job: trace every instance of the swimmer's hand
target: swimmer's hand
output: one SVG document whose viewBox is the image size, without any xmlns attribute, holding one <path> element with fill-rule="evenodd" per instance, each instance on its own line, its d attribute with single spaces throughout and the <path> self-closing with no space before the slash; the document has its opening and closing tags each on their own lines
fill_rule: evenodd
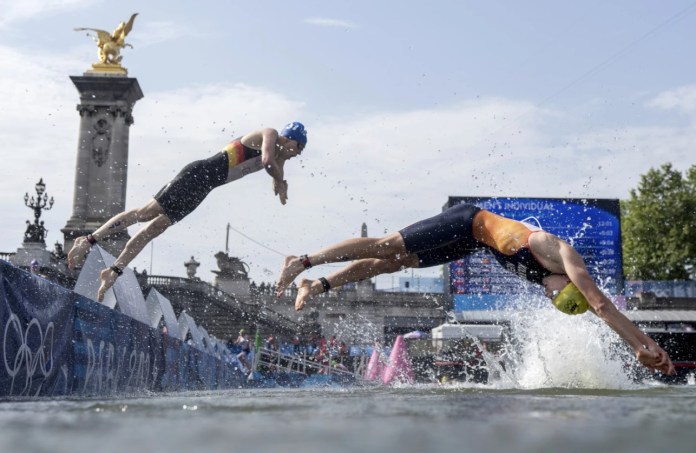
<svg viewBox="0 0 696 453">
<path fill-rule="evenodd" d="M 667 353 L 655 343 L 651 341 L 651 343 L 640 348 L 636 352 L 636 357 L 640 363 L 650 369 L 662 372 L 667 375 L 675 375 L 675 368 Z"/>
<path fill-rule="evenodd" d="M 279 182 L 273 178 L 273 189 L 275 194 L 279 196 L 281 204 L 285 205 L 288 198 L 287 194 L 288 188 L 288 184 L 286 180 Z"/>
</svg>

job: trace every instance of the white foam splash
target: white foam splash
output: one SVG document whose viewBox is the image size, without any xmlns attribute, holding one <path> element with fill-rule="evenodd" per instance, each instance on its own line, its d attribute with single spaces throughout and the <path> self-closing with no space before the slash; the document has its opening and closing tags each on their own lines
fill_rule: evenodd
<svg viewBox="0 0 696 453">
<path fill-rule="evenodd" d="M 489 352 L 482 347 L 489 370 L 489 384 L 455 383 L 462 388 L 484 386 L 500 389 L 537 389 L 550 388 L 585 389 L 613 389 L 624 390 L 640 388 L 645 386 L 634 379 L 636 369 L 641 368 L 625 342 L 600 319 L 590 312 L 575 316 L 566 315 L 553 308 L 547 299 L 537 290 L 535 294 L 530 291 L 523 296 L 518 296 L 515 303 L 508 305 L 518 309 L 510 312 L 510 335 L 502 351 Z M 334 327 L 337 338 L 351 340 L 360 339 L 367 344 L 380 335 L 376 326 L 372 325 L 359 313 L 339 320 Z"/>
<path fill-rule="evenodd" d="M 506 349 L 510 363 L 506 367 L 513 380 L 521 388 L 582 388 L 627 389 L 636 387 L 631 370 L 635 361 L 619 336 L 597 317 L 590 313 L 576 316 L 568 316 L 552 308 L 544 308 L 517 312 L 513 317 L 511 325 L 513 339 Z M 506 381 L 501 379 L 501 385 L 506 386 Z"/>
</svg>

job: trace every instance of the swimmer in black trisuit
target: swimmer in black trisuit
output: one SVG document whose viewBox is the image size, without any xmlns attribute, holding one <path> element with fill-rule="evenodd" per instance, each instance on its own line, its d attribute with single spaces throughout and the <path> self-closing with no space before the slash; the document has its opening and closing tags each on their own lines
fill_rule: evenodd
<svg viewBox="0 0 696 453">
<path fill-rule="evenodd" d="M 353 238 L 308 255 L 286 257 L 276 286 L 279 297 L 290 283 L 306 269 L 317 265 L 345 261 L 354 261 L 335 273 L 315 280 L 301 279 L 295 303 L 296 310 L 301 310 L 309 299 L 330 289 L 385 273 L 391 273 L 407 268 L 421 268 L 444 264 L 461 258 L 478 249 L 489 249 L 504 268 L 534 283 L 544 286 L 546 295 L 558 309 L 568 314 L 581 314 L 589 309 L 603 320 L 632 347 L 639 362 L 648 368 L 674 375 L 674 367 L 667 353 L 620 312 L 598 287 L 588 272 L 581 256 L 571 245 L 556 236 L 519 221 L 511 220 L 471 205 L 460 204 L 432 217 L 381 238 Z"/>
<path fill-rule="evenodd" d="M 238 179 L 263 168 L 273 178 L 273 190 L 282 204 L 286 205 L 288 185 L 284 178 L 283 168 L 286 161 L 300 154 L 306 146 L 307 138 L 305 128 L 301 123 L 292 122 L 279 132 L 271 127 L 255 131 L 234 140 L 220 152 L 209 158 L 190 163 L 171 181 L 160 190 L 146 205 L 117 214 L 91 234 L 77 239 L 68 254 L 68 268 L 73 269 L 82 265 L 91 246 L 110 235 L 121 231 L 138 222 L 151 222 L 131 237 L 111 267 L 103 270 L 100 275 L 101 284 L 98 290 L 97 299 L 102 302 L 105 293 L 113 284 L 122 271 L 140 252 L 151 241 L 162 233 L 170 226 L 180 221 L 194 210 L 214 188 Z"/>
</svg>

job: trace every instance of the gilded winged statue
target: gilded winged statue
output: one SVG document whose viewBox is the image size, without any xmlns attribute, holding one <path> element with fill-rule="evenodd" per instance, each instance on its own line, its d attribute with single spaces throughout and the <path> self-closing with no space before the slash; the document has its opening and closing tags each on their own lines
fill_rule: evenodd
<svg viewBox="0 0 696 453">
<path fill-rule="evenodd" d="M 133 46 L 125 42 L 125 38 L 132 29 L 135 18 L 138 13 L 134 13 L 127 22 L 121 22 L 112 33 L 103 30 L 91 28 L 75 28 L 75 31 L 91 31 L 96 32 L 97 37 L 93 39 L 97 42 L 99 61 L 102 64 L 120 66 L 122 58 L 120 54 L 120 49 Z"/>
</svg>

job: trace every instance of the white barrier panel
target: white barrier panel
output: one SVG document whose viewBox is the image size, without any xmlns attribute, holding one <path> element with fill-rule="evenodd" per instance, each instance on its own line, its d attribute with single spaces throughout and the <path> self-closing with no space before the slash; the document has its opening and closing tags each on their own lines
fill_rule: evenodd
<svg viewBox="0 0 696 453">
<path fill-rule="evenodd" d="M 159 302 L 156 293 L 155 295 L 156 289 L 152 288 L 145 300 L 147 313 L 148 313 L 148 323 L 149 327 L 154 328 L 158 328 L 163 315 L 162 309 Z"/>
<path fill-rule="evenodd" d="M 204 338 L 206 339 L 208 351 L 212 354 L 218 356 L 216 357 L 221 357 L 225 351 L 229 351 L 225 342 L 210 334 L 203 326 L 199 326 Z"/>
<path fill-rule="evenodd" d="M 163 317 L 165 326 L 167 327 L 168 335 L 178 339 L 183 340 L 179 324 L 171 304 L 167 298 L 154 288 L 152 288 L 149 293 L 146 302 L 151 316 L 151 320 L 156 324 L 150 326 L 156 328 L 158 325 L 161 317 Z"/>
<path fill-rule="evenodd" d="M 93 300 L 97 300 L 97 294 L 100 283 L 100 274 L 103 269 L 107 267 L 98 250 L 98 246 L 93 246 L 90 250 L 81 270 L 74 288 L 74 292 Z M 109 300 L 105 300 L 101 303 L 110 308 L 115 308 L 115 299 L 111 297 Z"/>
<path fill-rule="evenodd" d="M 114 309 L 118 306 L 119 311 L 127 316 L 149 325 L 149 318 L 146 308 L 145 300 L 134 272 L 128 266 L 112 287 L 106 292 L 102 304 Z M 93 300 L 97 300 L 97 294 L 100 283 L 100 274 L 102 270 L 113 265 L 116 258 L 96 244 L 91 249 L 80 273 L 74 291 Z"/>
<path fill-rule="evenodd" d="M 199 328 L 196 324 L 193 318 L 184 311 L 181 314 L 179 318 L 179 323 L 180 327 L 185 326 L 187 332 L 191 333 L 192 342 L 194 347 L 204 352 L 206 351 L 205 345 L 202 333 Z M 182 328 L 182 335 L 184 332 Z"/>
<path fill-rule="evenodd" d="M 177 322 L 179 327 L 179 331 L 181 336 L 181 340 L 185 342 L 188 334 L 189 333 L 189 329 L 188 322 L 184 316 L 185 312 L 182 312 L 179 317 Z"/>
<path fill-rule="evenodd" d="M 200 326 L 199 326 L 202 336 L 205 342 L 206 347 L 206 351 L 207 351 L 213 354 L 215 353 L 214 344 L 214 340 L 215 342 L 216 338 L 210 335 L 204 327 Z"/>
<path fill-rule="evenodd" d="M 216 339 L 216 341 L 215 345 L 216 351 L 219 356 L 224 359 L 228 359 L 231 354 L 228 348 L 226 343 L 222 340 Z"/>
<path fill-rule="evenodd" d="M 0 400 L 22 401 L 48 398 L 52 401 L 79 397 L 109 399 L 133 396 L 147 396 L 154 392 L 174 392 L 201 389 L 242 388 L 248 380 L 232 363 L 216 360 L 213 356 L 184 345 L 172 337 L 159 342 L 160 333 L 115 310 L 111 309 L 41 277 L 32 275 L 0 259 L 0 326 L 4 326 L 4 335 L 0 331 L 0 371 Z M 127 327 L 113 329 L 109 326 L 122 326 Z M 0 439 L 0 445 L 8 443 Z M 0 446 L 3 452 L 10 450 Z"/>
</svg>

